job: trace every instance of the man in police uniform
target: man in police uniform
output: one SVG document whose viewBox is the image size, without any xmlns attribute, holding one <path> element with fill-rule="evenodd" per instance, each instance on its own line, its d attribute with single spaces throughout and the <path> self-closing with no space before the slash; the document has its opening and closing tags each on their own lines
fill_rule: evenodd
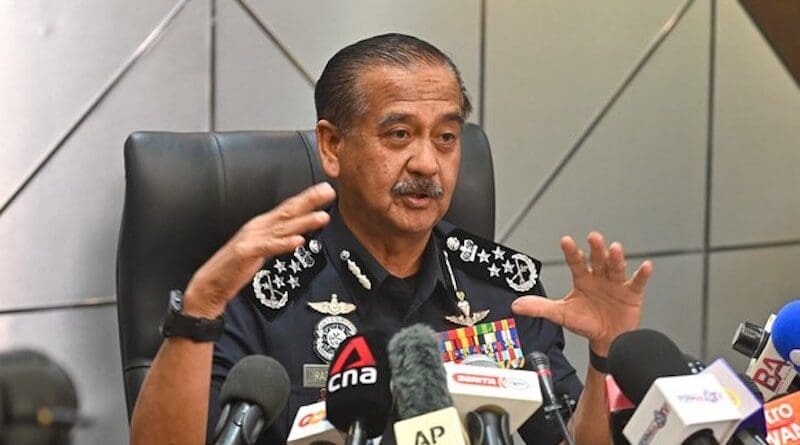
<svg viewBox="0 0 800 445">
<path fill-rule="evenodd" d="M 225 312 L 224 331 L 212 320 L 205 324 L 220 329 L 221 334 L 165 328 L 170 334 L 164 341 L 144 383 L 132 419 L 131 443 L 199 443 L 219 415 L 218 394 L 228 370 L 245 355 L 265 353 L 286 366 L 292 385 L 288 407 L 259 443 L 284 443 L 297 408 L 319 399 L 324 368 L 343 339 L 362 329 L 373 328 L 392 333 L 407 325 L 422 322 L 441 332 L 460 327 L 497 326 L 507 340 L 495 348 L 488 341 L 481 350 L 513 366 L 522 352 L 544 351 L 550 358 L 558 392 L 581 398 L 570 425 L 579 443 L 610 443 L 604 403 L 603 360 L 614 337 L 638 326 L 645 285 L 653 269 L 646 261 L 628 278 L 621 244 L 606 245 L 600 233 L 589 234 L 589 265 L 574 240 L 565 236 L 560 243 L 573 276 L 573 290 L 561 300 L 547 300 L 539 281 L 540 263 L 523 254 L 468 233 L 440 220 L 448 209 L 459 171 L 461 127 L 471 108 L 457 69 L 440 50 L 414 37 L 392 34 L 363 40 L 340 51 L 328 63 L 316 87 L 318 148 L 325 173 L 338 182 L 338 196 L 328 183 L 317 184 L 248 222 L 194 274 L 179 305 L 176 292 L 171 317 L 217 319 Z M 562 326 L 588 339 L 593 366 L 587 370 L 584 388 L 562 353 L 564 344 Z M 525 441 L 546 444 L 559 442 L 559 430 L 537 413 L 519 430 Z"/>
</svg>

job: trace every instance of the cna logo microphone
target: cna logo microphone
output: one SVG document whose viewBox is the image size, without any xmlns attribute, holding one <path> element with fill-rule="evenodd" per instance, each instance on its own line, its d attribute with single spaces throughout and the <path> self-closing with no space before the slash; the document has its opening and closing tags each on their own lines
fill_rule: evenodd
<svg viewBox="0 0 800 445">
<path fill-rule="evenodd" d="M 336 360 L 332 365 L 329 371 L 329 377 L 327 387 L 328 394 L 332 394 L 344 388 L 355 385 L 374 385 L 377 381 L 378 375 L 377 364 L 374 355 L 367 342 L 364 336 L 352 337 L 352 340 L 344 344 Z"/>
<path fill-rule="evenodd" d="M 378 331 L 365 331 L 344 341 L 334 355 L 328 377 L 326 401 L 327 418 L 339 431 L 347 432 L 346 444 L 364 444 L 367 440 L 381 435 L 386 427 L 392 406 L 392 397 L 389 385 L 391 379 L 387 352 L 388 336 Z"/>
</svg>

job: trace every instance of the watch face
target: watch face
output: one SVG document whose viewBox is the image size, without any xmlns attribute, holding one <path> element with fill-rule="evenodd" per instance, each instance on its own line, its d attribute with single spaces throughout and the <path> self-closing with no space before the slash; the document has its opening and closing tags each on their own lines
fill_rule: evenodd
<svg viewBox="0 0 800 445">
<path fill-rule="evenodd" d="M 169 306 L 172 311 L 177 312 L 181 312 L 182 308 L 182 300 L 183 296 L 182 292 L 173 289 L 170 293 Z"/>
</svg>

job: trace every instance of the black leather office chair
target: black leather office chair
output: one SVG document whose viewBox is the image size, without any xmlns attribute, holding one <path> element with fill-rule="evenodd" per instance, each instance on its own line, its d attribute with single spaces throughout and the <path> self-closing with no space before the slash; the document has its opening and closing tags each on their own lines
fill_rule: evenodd
<svg viewBox="0 0 800 445">
<path fill-rule="evenodd" d="M 321 167 L 313 131 L 281 132 L 249 132 L 199 133 L 135 132 L 125 142 L 126 193 L 117 258 L 118 317 L 125 388 L 129 416 L 135 403 L 141 384 L 161 341 L 158 328 L 165 312 L 170 289 L 183 289 L 196 269 L 249 219 L 272 208 L 286 198 L 313 184 L 326 179 Z M 462 133 L 462 160 L 459 180 L 450 209 L 445 219 L 486 238 L 493 239 L 495 208 L 493 171 L 489 144 L 484 133 L 477 125 L 467 124 Z"/>
</svg>

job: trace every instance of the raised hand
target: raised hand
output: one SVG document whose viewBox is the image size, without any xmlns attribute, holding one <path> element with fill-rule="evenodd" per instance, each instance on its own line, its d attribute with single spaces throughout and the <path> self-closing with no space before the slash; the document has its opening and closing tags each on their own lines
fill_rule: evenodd
<svg viewBox="0 0 800 445">
<path fill-rule="evenodd" d="M 611 342 L 621 333 L 637 328 L 641 317 L 642 304 L 646 284 L 652 273 L 653 267 L 650 261 L 644 261 L 635 271 L 629 279 L 626 274 L 626 263 L 622 245 L 615 241 L 607 249 L 602 234 L 594 231 L 587 236 L 590 249 L 590 260 L 588 265 L 583 252 L 571 237 L 566 236 L 561 239 L 561 247 L 573 278 L 573 288 L 562 300 L 551 300 L 534 296 L 519 297 L 511 306 L 514 312 L 522 315 L 545 318 L 589 340 L 590 346 L 595 353 L 606 356 Z"/>
<path fill-rule="evenodd" d="M 331 202 L 335 196 L 335 190 L 327 183 L 321 183 L 310 187 L 298 194 L 289 198 L 270 211 L 257 216 L 245 223 L 235 235 L 205 263 L 196 271 L 187 287 L 184 307 L 184 311 L 191 314 L 213 318 L 222 313 L 228 300 L 234 297 L 237 291 L 249 281 L 258 270 L 266 259 L 289 252 L 306 242 L 302 234 L 314 231 L 326 225 L 330 219 L 328 213 L 317 209 Z"/>
</svg>

